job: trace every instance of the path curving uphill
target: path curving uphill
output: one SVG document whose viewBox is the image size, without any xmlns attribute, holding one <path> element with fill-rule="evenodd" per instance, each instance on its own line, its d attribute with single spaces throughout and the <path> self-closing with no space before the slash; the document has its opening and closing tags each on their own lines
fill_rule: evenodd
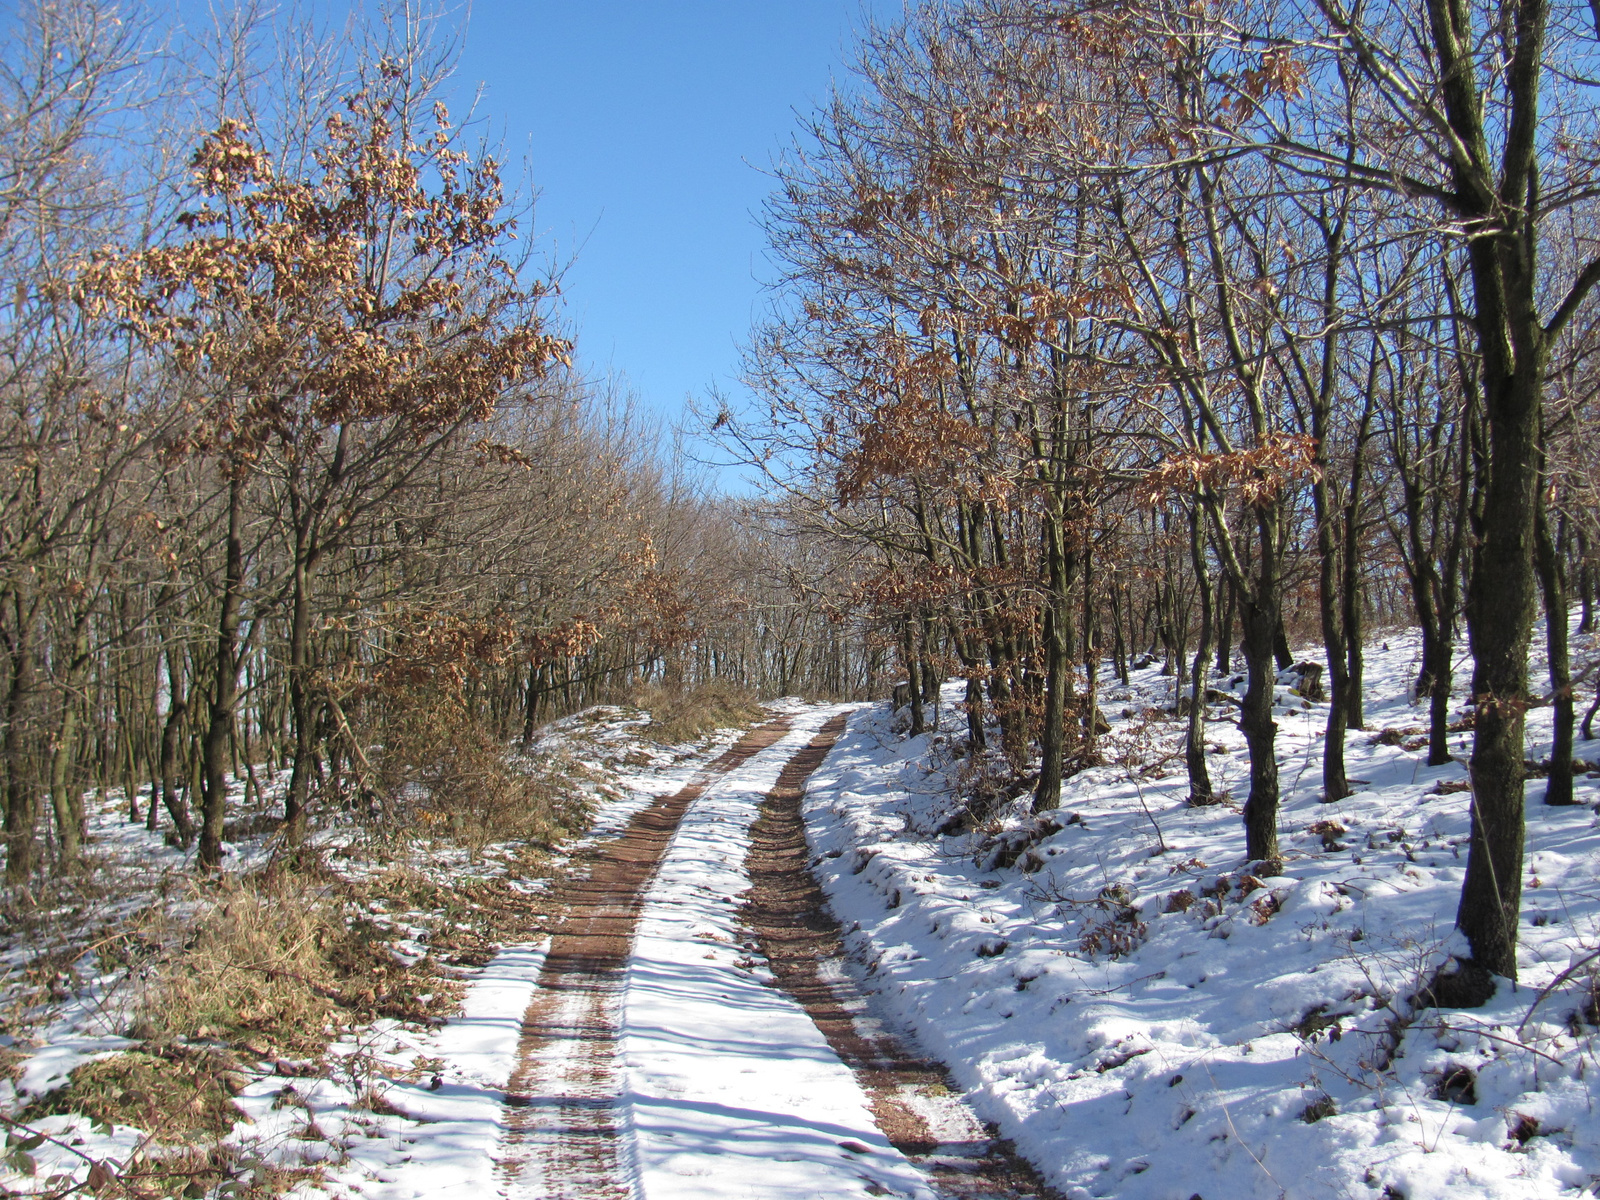
<svg viewBox="0 0 1600 1200">
<path fill-rule="evenodd" d="M 795 704 L 790 714 L 751 731 L 682 788 L 637 814 L 621 835 L 584 855 L 585 874 L 559 885 L 560 918 L 524 1016 L 495 1169 L 504 1200 L 853 1200 L 892 1195 L 913 1200 L 1048 1199 L 1053 1193 L 977 1119 L 948 1085 L 942 1068 L 911 1053 L 873 1019 L 868 999 L 846 971 L 839 930 L 808 867 L 801 796 L 846 724 L 848 710 Z"/>
</svg>

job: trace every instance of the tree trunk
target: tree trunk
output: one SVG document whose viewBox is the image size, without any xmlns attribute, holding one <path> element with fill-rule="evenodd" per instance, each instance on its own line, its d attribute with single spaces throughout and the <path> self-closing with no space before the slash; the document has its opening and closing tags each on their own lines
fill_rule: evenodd
<svg viewBox="0 0 1600 1200">
<path fill-rule="evenodd" d="M 1232 652 L 1233 630 L 1238 590 L 1231 579 L 1224 575 L 1222 585 L 1225 590 L 1225 599 L 1222 609 L 1221 625 L 1217 645 L 1217 671 L 1219 675 L 1228 675 L 1232 669 Z"/>
<path fill-rule="evenodd" d="M 921 687 L 924 704 L 937 704 L 943 679 L 942 674 L 935 663 L 935 649 L 937 642 L 937 630 L 931 618 L 924 617 L 919 620 L 921 635 Z"/>
<path fill-rule="evenodd" d="M 159 828 L 159 814 L 161 806 L 159 800 L 162 794 L 162 780 L 155 775 L 159 770 L 159 755 L 152 759 L 151 764 L 152 768 L 150 794 L 150 801 L 146 808 L 145 819 L 145 827 L 147 832 L 156 833 Z"/>
<path fill-rule="evenodd" d="M 1554 733 L 1548 778 L 1544 798 L 1545 805 L 1564 806 L 1575 804 L 1573 771 L 1574 703 L 1568 642 L 1568 603 L 1565 566 L 1557 539 L 1552 536 L 1548 511 L 1541 497 L 1536 518 L 1536 566 L 1543 597 L 1546 620 L 1548 668 L 1552 699 Z"/>
<path fill-rule="evenodd" d="M 902 622 L 901 640 L 902 656 L 907 676 L 908 698 L 911 712 L 908 736 L 915 737 L 925 732 L 925 717 L 922 682 L 920 675 L 920 657 L 917 653 L 912 621 L 907 619 Z"/>
<path fill-rule="evenodd" d="M 1451 658 L 1453 652 L 1452 619 L 1448 617 L 1441 621 L 1432 599 L 1425 599 L 1426 611 L 1421 628 L 1423 643 L 1423 672 L 1419 680 L 1419 693 L 1428 695 L 1430 705 L 1428 766 L 1439 766 L 1450 762 L 1448 719 L 1450 693 L 1453 673 Z"/>
<path fill-rule="evenodd" d="M 6 882 L 13 886 L 25 885 L 36 868 L 39 795 L 32 752 L 27 736 L 37 683 L 33 635 L 34 608 L 15 587 L 9 593 L 15 625 L 9 649 L 12 669 L 6 708 L 4 750 L 7 780 L 4 828 L 7 855 Z"/>
<path fill-rule="evenodd" d="M 1335 528 L 1334 499 L 1330 494 L 1324 448 L 1326 411 L 1321 404 L 1315 404 L 1313 422 L 1320 468 L 1312 487 L 1319 569 L 1319 614 L 1329 678 L 1329 701 L 1323 756 L 1323 800 L 1330 803 L 1351 795 L 1345 767 L 1345 743 L 1350 683 L 1346 640 L 1344 584 L 1346 577 L 1341 560 L 1341 541 Z"/>
<path fill-rule="evenodd" d="M 160 790 L 164 805 L 172 820 L 177 844 L 186 851 L 192 843 L 194 834 L 191 816 L 184 792 L 180 789 L 179 768 L 179 750 L 188 713 L 188 706 L 175 677 L 169 674 L 171 694 L 169 698 L 169 711 L 163 727 L 159 768 L 160 776 Z M 155 829 L 155 818 L 152 812 L 150 829 Z"/>
<path fill-rule="evenodd" d="M 1211 584 L 1206 567 L 1200 506 L 1198 497 L 1189 517 L 1190 555 L 1200 601 L 1200 622 L 1194 658 L 1186 747 L 1186 764 L 1189 786 L 1189 804 L 1194 805 L 1212 804 L 1214 796 L 1205 753 L 1206 682 L 1210 656 L 1213 621 L 1213 606 Z"/>
<path fill-rule="evenodd" d="M 1072 688 L 1070 589 L 1075 568 L 1067 550 L 1061 520 L 1053 513 L 1043 518 L 1044 550 L 1049 594 L 1045 609 L 1042 650 L 1044 658 L 1044 699 L 1040 742 L 1041 764 L 1032 805 L 1035 814 L 1059 807 L 1066 746 L 1067 697 Z"/>
<path fill-rule="evenodd" d="M 1249 677 L 1238 724 L 1246 739 L 1250 756 L 1250 791 L 1244 809 L 1248 857 L 1252 860 L 1279 860 L 1277 821 L 1279 802 L 1279 774 L 1275 751 L 1276 726 L 1273 718 L 1276 678 L 1274 647 L 1281 627 L 1280 596 L 1281 582 L 1277 556 L 1277 508 L 1258 509 L 1259 542 L 1256 580 L 1249 594 L 1240 595 L 1240 612 L 1244 632 L 1243 645 Z"/>
<path fill-rule="evenodd" d="M 975 677 L 969 676 L 965 688 L 969 745 L 969 755 L 983 750 L 986 746 L 986 736 L 984 728 L 984 692 L 981 684 Z"/>
<path fill-rule="evenodd" d="M 1469 632 L 1474 658 L 1475 741 L 1470 765 L 1473 791 L 1470 852 L 1456 923 L 1468 938 L 1475 964 L 1491 973 L 1515 979 L 1524 843 L 1525 715 L 1528 693 L 1528 650 L 1535 604 L 1531 548 L 1534 539 L 1540 400 L 1543 366 L 1519 372 L 1486 397 L 1489 416 L 1490 469 L 1468 607 Z"/>
<path fill-rule="evenodd" d="M 1345 742 L 1348 717 L 1348 695 L 1351 685 L 1345 636 L 1343 582 L 1338 541 L 1332 528 L 1331 504 L 1323 481 L 1314 484 L 1318 520 L 1317 537 L 1319 556 L 1319 609 L 1329 674 L 1329 709 L 1326 723 L 1323 762 L 1323 801 L 1337 801 L 1350 795 L 1345 763 Z"/>
<path fill-rule="evenodd" d="M 1083 576 L 1082 659 L 1085 675 L 1085 694 L 1080 708 L 1082 749 L 1080 760 L 1086 764 L 1098 761 L 1098 741 L 1101 733 L 1102 717 L 1098 704 L 1100 680 L 1101 645 L 1099 624 L 1095 604 L 1095 581 L 1093 539 L 1086 537 L 1083 555 Z"/>
<path fill-rule="evenodd" d="M 142 819 L 138 799 L 139 784 L 138 763 L 133 740 L 127 728 L 120 729 L 122 754 L 121 758 L 124 798 L 127 804 L 127 821 L 132 824 L 138 824 Z"/>
<path fill-rule="evenodd" d="M 1342 562 L 1343 578 L 1341 593 L 1343 632 L 1346 647 L 1345 724 L 1348 729 L 1364 731 L 1364 670 L 1363 579 L 1360 541 L 1362 494 L 1364 480 L 1365 448 L 1369 435 L 1374 408 L 1373 398 L 1369 391 L 1358 428 L 1348 492 L 1344 505 Z"/>
<path fill-rule="evenodd" d="M 316 761 L 316 714 L 311 685 L 311 572 L 302 549 L 297 547 L 294 571 L 290 637 L 289 689 L 294 741 L 294 754 L 289 785 L 285 795 L 285 821 L 291 842 L 298 843 L 304 835 L 311 781 L 319 765 Z"/>
<path fill-rule="evenodd" d="M 1110 612 L 1112 624 L 1113 640 L 1112 653 L 1114 670 L 1120 682 L 1126 687 L 1130 682 L 1128 659 L 1128 648 L 1122 613 L 1122 607 L 1114 587 L 1110 599 Z"/>
<path fill-rule="evenodd" d="M 1273 652 L 1278 670 L 1283 671 L 1287 670 L 1294 665 L 1294 658 L 1283 620 L 1281 602 L 1278 607 L 1278 613 L 1276 625 L 1273 634 Z"/>
<path fill-rule="evenodd" d="M 214 684 L 201 758 L 202 788 L 202 820 L 198 860 L 199 870 L 212 872 L 220 867 L 226 808 L 228 760 L 238 697 L 239 666 L 238 634 L 242 616 L 243 570 L 242 530 L 243 470 L 234 466 L 229 475 L 224 573 L 214 667 Z"/>
<path fill-rule="evenodd" d="M 80 700 L 87 674 L 89 655 L 89 632 L 88 613 L 83 613 L 75 624 L 71 659 L 63 678 L 63 706 L 55 744 L 51 755 L 49 787 L 57 832 L 58 871 L 64 874 L 74 872 L 80 864 L 83 822 L 81 795 L 73 777 L 81 717 Z"/>
<path fill-rule="evenodd" d="M 1529 0 L 1510 11 L 1488 78 L 1496 103 L 1484 103 L 1478 33 L 1468 7 L 1443 0 L 1427 0 L 1431 40 L 1439 71 L 1439 95 L 1451 138 L 1451 218 L 1473 234 L 1464 244 L 1472 283 L 1470 326 L 1476 333 L 1487 437 L 1487 469 L 1467 609 L 1469 637 L 1474 655 L 1475 740 L 1471 763 L 1473 794 L 1470 853 L 1457 918 L 1478 971 L 1515 978 L 1524 842 L 1524 741 L 1528 683 L 1528 652 L 1536 601 L 1533 566 L 1543 395 L 1550 342 L 1560 329 L 1544 325 L 1540 310 L 1541 284 L 1535 252 L 1539 239 L 1539 99 L 1550 11 L 1546 0 Z M 1486 125 L 1495 112 L 1493 139 Z"/>
<path fill-rule="evenodd" d="M 524 692 L 524 724 L 522 738 L 522 745 L 524 750 L 531 746 L 537 726 L 537 716 L 542 690 L 540 685 L 542 666 L 530 659 L 526 688 Z"/>
<path fill-rule="evenodd" d="M 1247 856 L 1252 860 L 1275 859 L 1279 856 L 1276 825 L 1279 784 L 1275 748 L 1276 727 L 1272 715 L 1277 673 L 1273 653 L 1275 618 L 1270 599 L 1264 603 L 1256 596 L 1241 597 L 1240 613 L 1244 628 L 1243 648 L 1248 675 L 1247 689 L 1242 704 L 1239 726 L 1246 739 L 1250 757 L 1250 790 L 1244 811 L 1247 839 Z"/>
<path fill-rule="evenodd" d="M 1593 568 L 1589 558 L 1589 550 L 1587 537 L 1580 523 L 1575 531 L 1578 566 L 1579 599 L 1581 606 L 1581 612 L 1578 632 L 1584 634 L 1590 633 L 1594 629 L 1593 608 L 1594 595 Z"/>
</svg>

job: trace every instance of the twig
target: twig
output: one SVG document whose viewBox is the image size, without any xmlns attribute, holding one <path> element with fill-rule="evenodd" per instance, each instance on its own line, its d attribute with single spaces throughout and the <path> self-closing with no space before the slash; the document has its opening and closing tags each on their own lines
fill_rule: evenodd
<svg viewBox="0 0 1600 1200">
<path fill-rule="evenodd" d="M 1519 1038 L 1510 1038 L 1494 1034 L 1483 1028 L 1472 1026 L 1453 1026 L 1441 1020 L 1440 1027 L 1456 1033 L 1462 1033 L 1480 1036 L 1505 1045 L 1523 1049 L 1559 1066 L 1565 1067 L 1567 1065 L 1564 1060 L 1541 1050 Z"/>
<path fill-rule="evenodd" d="M 1517 1027 L 1517 1036 L 1521 1037 L 1526 1025 L 1539 1005 L 1580 969 L 1600 959 L 1600 949 L 1569 965 L 1538 993 L 1529 1008 L 1527 1013 Z"/>
<path fill-rule="evenodd" d="M 1242 1147 L 1252 1160 L 1273 1184 L 1279 1188 L 1280 1197 L 1287 1196 L 1287 1191 L 1250 1147 L 1238 1132 L 1231 1118 L 1231 1113 L 1225 1100 L 1222 1099 L 1221 1090 L 1208 1063 L 1203 1063 L 1213 1085 L 1215 1098 L 1222 1111 L 1236 1142 Z"/>
<path fill-rule="evenodd" d="M 1168 847 L 1164 840 L 1164 836 L 1145 799 L 1142 787 L 1135 777 L 1133 781 L 1140 804 L 1147 818 L 1155 831 L 1160 853 L 1164 855 L 1168 852 Z"/>
</svg>

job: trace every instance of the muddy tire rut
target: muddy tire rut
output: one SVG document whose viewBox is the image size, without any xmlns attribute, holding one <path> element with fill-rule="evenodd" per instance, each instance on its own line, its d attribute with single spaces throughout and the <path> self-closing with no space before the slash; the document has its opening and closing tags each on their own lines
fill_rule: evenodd
<svg viewBox="0 0 1600 1200">
<path fill-rule="evenodd" d="M 501 1195 L 508 1198 L 542 1196 L 594 1200 L 630 1200 L 633 1190 L 620 1163 L 618 1042 L 625 972 L 643 899 L 688 808 L 719 778 L 780 740 L 791 726 L 781 717 L 749 732 L 675 794 L 661 797 L 634 817 L 620 836 L 590 849 L 556 890 L 553 908 L 561 913 L 521 1028 L 516 1069 L 508 1084 L 506 1129 L 496 1156 Z M 868 996 L 847 971 L 841 933 L 808 866 L 801 802 L 806 780 L 823 761 L 846 723 L 842 714 L 829 720 L 811 742 L 789 759 L 761 807 L 745 864 L 753 882 L 742 911 L 776 977 L 776 984 L 800 1003 L 841 1059 L 855 1072 L 868 1095 L 875 1121 L 891 1143 L 923 1170 L 932 1187 L 948 1200 L 1053 1197 L 1023 1160 L 976 1119 L 953 1090 L 941 1065 L 915 1055 L 873 1018 Z"/>
<path fill-rule="evenodd" d="M 497 1158 L 504 1196 L 543 1195 L 603 1200 L 625 1200 L 632 1192 L 619 1169 L 616 1059 L 622 983 L 642 899 L 687 808 L 717 779 L 780 740 L 791 722 L 782 717 L 750 731 L 676 793 L 660 798 L 636 815 L 619 837 L 592 848 L 556 890 L 553 907 L 562 913 L 541 970 L 536 991 L 523 1019 L 516 1068 L 508 1084 L 508 1120 Z"/>
<path fill-rule="evenodd" d="M 836 1053 L 855 1072 L 869 1098 L 875 1122 L 891 1143 L 926 1172 L 937 1191 L 953 1200 L 1000 1197 L 1048 1199 L 1056 1196 L 1013 1149 L 979 1121 L 961 1100 L 941 1064 L 915 1054 L 874 1016 L 872 1001 L 847 968 L 841 931 L 810 868 L 801 802 L 807 777 L 821 764 L 844 727 L 843 715 L 831 719 L 811 743 L 789 760 L 761 808 L 745 864 L 753 883 L 743 912 L 781 988 L 801 1004 Z"/>
</svg>

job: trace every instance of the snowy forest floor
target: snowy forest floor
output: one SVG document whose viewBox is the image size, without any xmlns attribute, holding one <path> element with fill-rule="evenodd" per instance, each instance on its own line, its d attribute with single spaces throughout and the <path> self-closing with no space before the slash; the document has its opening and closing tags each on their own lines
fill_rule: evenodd
<svg viewBox="0 0 1600 1200">
<path fill-rule="evenodd" d="M 1600 1185 L 1600 1059 L 1596 1058 L 1600 892 L 1600 765 L 1578 777 L 1578 806 L 1544 807 L 1542 779 L 1529 780 L 1519 979 L 1479 1010 L 1418 1009 L 1411 999 L 1449 953 L 1465 951 L 1452 928 L 1465 862 L 1469 799 L 1464 762 L 1425 766 L 1424 711 L 1407 698 L 1420 658 L 1415 636 L 1399 630 L 1367 649 L 1367 728 L 1347 740 L 1354 796 L 1321 803 L 1320 750 L 1327 709 L 1281 688 L 1276 716 L 1283 781 L 1281 876 L 1248 876 L 1239 804 L 1248 788 L 1243 739 L 1231 722 L 1215 718 L 1207 731 L 1213 782 L 1232 799 L 1214 807 L 1189 808 L 1171 681 L 1152 668 L 1104 685 L 1106 762 L 1067 781 L 1060 811 L 1029 819 L 1017 805 L 959 836 L 945 835 L 963 725 L 959 684 L 945 688 L 941 729 L 903 740 L 881 709 L 861 713 L 812 784 L 805 803 L 817 868 L 834 909 L 852 923 L 851 952 L 926 1052 L 947 1063 L 980 1116 L 998 1126 L 1066 1196 L 1161 1200 L 1529 1198 L 1595 1194 Z M 1550 709 L 1530 713 L 1529 758 L 1549 756 Z M 1600 759 L 1600 742 L 1578 742 L 1579 756 Z"/>
<path fill-rule="evenodd" d="M 1068 780 L 1059 812 L 1030 818 L 1021 801 L 950 833 L 971 779 L 957 684 L 946 688 L 935 729 L 906 739 L 885 706 L 776 705 L 759 744 L 727 731 L 692 746 L 654 747 L 631 711 L 595 709 L 550 727 L 537 748 L 591 799 L 593 825 L 557 849 L 319 834 L 317 871 L 273 872 L 265 824 L 239 813 L 225 880 L 197 887 L 186 856 L 127 820 L 116 796 L 96 810 L 91 827 L 96 883 L 10 901 L 1 938 L 6 1186 L 17 1193 L 126 1195 L 483 1196 L 777 1197 L 1046 1195 L 1161 1200 L 1594 1196 L 1600 1183 L 1595 1022 L 1600 1016 L 1600 768 L 1579 777 L 1577 807 L 1549 809 L 1531 780 L 1519 982 L 1479 1010 L 1419 1010 L 1411 997 L 1457 944 L 1452 928 L 1468 833 L 1464 765 L 1425 766 L 1422 711 L 1406 695 L 1418 661 L 1415 638 L 1399 630 L 1368 650 L 1367 729 L 1349 736 L 1353 797 L 1320 803 L 1320 738 L 1327 710 L 1283 689 L 1277 716 L 1284 783 L 1282 874 L 1259 879 L 1244 872 L 1244 742 L 1220 705 L 1208 732 L 1213 780 L 1231 801 L 1189 808 L 1170 679 L 1152 668 L 1102 684 L 1107 762 Z M 682 801 L 603 913 L 605 950 L 572 940 L 584 892 L 674 798 Z M 804 816 L 810 868 L 844 931 L 842 942 L 772 863 L 807 852 L 773 824 L 786 794 Z M 1529 758 L 1548 755 L 1549 709 L 1531 713 Z M 998 1132 L 1038 1173 L 1008 1160 Z"/>
</svg>

